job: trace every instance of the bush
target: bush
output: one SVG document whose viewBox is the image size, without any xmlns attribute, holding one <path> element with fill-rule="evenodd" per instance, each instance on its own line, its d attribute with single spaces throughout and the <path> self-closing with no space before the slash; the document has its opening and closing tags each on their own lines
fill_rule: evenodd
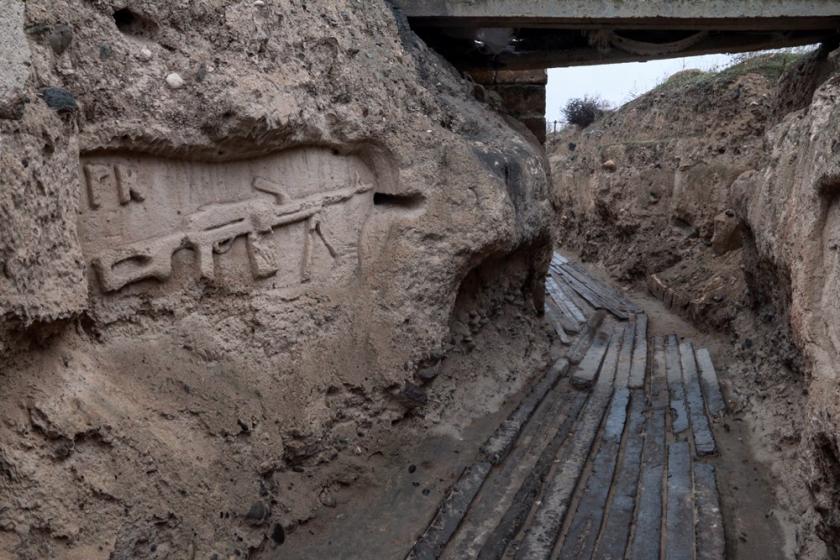
<svg viewBox="0 0 840 560">
<path fill-rule="evenodd" d="M 563 115 L 567 123 L 575 125 L 581 128 L 585 128 L 591 124 L 603 113 L 606 106 L 602 100 L 596 97 L 584 96 L 586 97 L 570 99 L 562 111 Z"/>
</svg>

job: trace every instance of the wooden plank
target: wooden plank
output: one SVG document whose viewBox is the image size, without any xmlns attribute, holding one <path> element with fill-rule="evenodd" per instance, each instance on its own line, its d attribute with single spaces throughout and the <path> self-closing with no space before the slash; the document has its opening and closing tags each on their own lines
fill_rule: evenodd
<svg viewBox="0 0 840 560">
<path fill-rule="evenodd" d="M 565 283 L 587 302 L 590 306 L 596 309 L 607 309 L 608 304 L 599 297 L 584 283 L 569 274 L 564 267 L 556 267 L 552 265 L 550 268 L 550 272 L 558 283 Z"/>
<path fill-rule="evenodd" d="M 456 530 L 473 500 L 480 489 L 492 466 L 489 461 L 479 461 L 465 468 L 458 480 L 453 486 L 428 527 L 406 556 L 406 560 L 436 560 Z"/>
<path fill-rule="evenodd" d="M 582 360 L 596 333 L 605 318 L 606 313 L 603 311 L 596 311 L 588 320 L 586 325 L 576 341 L 572 346 L 566 356 L 571 364 L 578 364 Z"/>
<path fill-rule="evenodd" d="M 651 408 L 646 430 L 637 508 L 635 516 L 635 526 L 628 550 L 628 560 L 641 560 L 658 559 L 660 554 L 663 484 L 666 437 L 666 415 L 669 404 L 666 375 L 665 344 L 663 337 L 656 336 L 652 338 L 653 354 L 651 373 L 650 394 Z"/>
<path fill-rule="evenodd" d="M 694 552 L 694 510 L 693 503 L 691 461 L 691 451 L 688 442 L 675 442 L 668 445 L 667 486 L 667 504 L 665 526 L 665 537 L 664 560 L 693 560 Z"/>
<path fill-rule="evenodd" d="M 628 549 L 628 560 L 645 560 L 658 559 L 660 554 L 661 526 L 663 509 L 662 505 L 666 428 L 666 408 L 653 408 L 648 422 L 645 437 L 644 452 L 635 523 L 632 539 Z"/>
<path fill-rule="evenodd" d="M 591 305 L 594 309 L 605 309 L 618 318 L 625 321 L 630 316 L 619 302 L 604 297 L 596 292 L 589 286 L 572 275 L 571 275 L 566 267 L 552 267 L 551 270 L 555 276 L 563 281 Z"/>
<path fill-rule="evenodd" d="M 599 280 L 577 263 L 571 262 L 562 265 L 562 268 L 582 283 L 586 285 L 602 299 L 620 306 L 624 303 L 622 298 L 613 288 Z"/>
<path fill-rule="evenodd" d="M 607 352 L 601 365 L 596 384 L 605 381 L 604 390 L 611 389 L 615 379 L 615 372 L 618 365 L 618 354 L 621 349 L 621 334 L 613 334 L 610 338 L 610 342 L 607 348 Z"/>
<path fill-rule="evenodd" d="M 680 354 L 684 385 L 694 443 L 695 453 L 699 456 L 713 455 L 717 450 L 715 439 L 705 409 L 703 396 L 698 375 L 693 344 L 689 341 L 685 341 L 680 344 Z"/>
<path fill-rule="evenodd" d="M 438 558 L 457 529 L 472 502 L 488 475 L 493 465 L 500 463 L 507 455 L 536 408 L 561 377 L 569 371 L 569 361 L 562 357 L 549 369 L 508 417 L 485 442 L 480 451 L 480 458 L 470 466 L 466 467 L 443 501 L 431 523 L 406 556 L 406 560 L 429 560 Z"/>
<path fill-rule="evenodd" d="M 582 311 L 575 302 L 568 288 L 565 284 L 555 283 L 557 287 L 559 295 L 563 297 L 566 304 L 575 319 L 582 321 L 586 320 L 585 316 Z"/>
<path fill-rule="evenodd" d="M 580 269 L 574 268 L 571 262 L 561 266 L 554 266 L 550 268 L 561 277 L 568 285 L 580 293 L 578 288 L 582 288 L 592 299 L 604 308 L 611 308 L 616 311 L 624 313 L 626 310 L 620 299 L 614 297 L 609 290 L 592 277 Z"/>
<path fill-rule="evenodd" d="M 630 392 L 626 387 L 619 387 L 614 392 L 600 441 L 599 447 L 592 461 L 592 468 L 565 537 L 560 547 L 559 558 L 588 559 L 592 558 L 605 511 L 613 479 L 627 417 Z"/>
<path fill-rule="evenodd" d="M 480 550 L 492 536 L 500 520 L 509 508 L 516 507 L 514 502 L 521 493 L 521 488 L 539 467 L 539 459 L 546 454 L 545 450 L 557 437 L 558 427 L 571 430 L 588 393 L 575 390 L 570 386 L 567 379 L 561 379 L 546 397 L 523 428 L 516 442 L 503 462 L 492 469 L 458 529 L 446 547 L 441 558 L 449 560 L 459 560 L 463 558 L 476 558 Z M 557 446 L 562 445 L 563 436 Z"/>
<path fill-rule="evenodd" d="M 725 412 L 726 406 L 719 383 L 718 377 L 709 352 L 706 348 L 697 350 L 696 354 L 697 362 L 699 367 L 701 380 L 709 413 L 715 418 Z"/>
<path fill-rule="evenodd" d="M 724 560 L 726 556 L 726 547 L 725 534 L 714 465 L 699 463 L 694 463 L 695 512 L 697 521 L 696 528 L 696 560 Z"/>
<path fill-rule="evenodd" d="M 635 304 L 631 302 L 618 290 L 612 286 L 600 280 L 592 275 L 577 263 L 569 262 L 562 266 L 583 282 L 584 282 L 600 296 L 604 299 L 613 302 L 620 308 L 626 311 L 639 312 L 640 310 Z"/>
<path fill-rule="evenodd" d="M 547 298 L 545 302 L 545 308 L 546 316 L 563 344 L 567 345 L 571 343 L 571 339 L 566 329 L 566 322 L 562 313 L 553 303 L 550 298 Z"/>
<path fill-rule="evenodd" d="M 550 262 L 560 265 L 564 264 L 568 262 L 567 258 L 561 254 L 555 251 L 552 256 L 552 261 Z"/>
<path fill-rule="evenodd" d="M 646 421 L 645 412 L 647 401 L 644 390 L 630 390 L 630 411 L 619 466 L 613 484 L 613 493 L 608 505 L 603 526 L 592 558 L 600 560 L 624 560 L 633 520 L 641 469 L 642 453 L 645 440 L 644 432 Z"/>
<path fill-rule="evenodd" d="M 644 388 L 648 354 L 647 335 L 648 320 L 646 314 L 637 314 L 636 319 L 635 344 L 632 359 L 632 365 L 630 374 L 629 385 L 630 389 L 640 389 Z"/>
<path fill-rule="evenodd" d="M 554 308 L 560 313 L 560 317 L 563 322 L 564 329 L 571 334 L 575 334 L 579 333 L 584 322 L 577 319 L 569 309 L 564 300 L 564 296 L 560 295 L 557 283 L 550 277 L 546 279 L 546 287 L 549 297 L 546 302 L 553 304 Z"/>
<path fill-rule="evenodd" d="M 574 387 L 582 389 L 593 386 L 610 343 L 610 336 L 605 332 L 599 331 L 596 335 L 584 358 L 577 367 L 571 378 L 571 383 Z"/>
<path fill-rule="evenodd" d="M 667 383 L 667 370 L 665 352 L 665 342 L 662 336 L 657 336 L 652 338 L 653 352 L 653 360 L 651 368 L 651 375 L 650 396 L 653 408 L 668 408 L 669 402 Z"/>
<path fill-rule="evenodd" d="M 686 405 L 686 398 L 682 378 L 682 371 L 678 345 L 678 341 L 676 335 L 671 335 L 666 340 L 665 356 L 666 360 L 667 379 L 670 396 L 670 401 L 672 424 L 672 431 L 676 434 L 682 433 L 689 428 L 689 420 Z"/>
<path fill-rule="evenodd" d="M 557 469 L 550 478 L 540 502 L 533 515 L 530 526 L 526 531 L 515 556 L 515 560 L 547 560 L 551 554 L 566 516 L 572 496 L 590 454 L 606 409 L 611 399 L 613 380 L 607 371 L 602 371 L 589 398 L 576 427 L 573 436 L 566 441 L 557 456 L 559 461 Z"/>
<path fill-rule="evenodd" d="M 555 385 L 560 378 L 568 372 L 570 365 L 567 359 L 561 357 L 544 375 L 537 384 L 533 386 L 516 408 L 488 439 L 481 448 L 481 452 L 486 460 L 495 465 L 504 459 L 526 423 L 545 396 Z"/>
<path fill-rule="evenodd" d="M 615 380 L 616 387 L 627 387 L 631 371 L 635 332 L 635 317 L 631 316 L 629 323 L 623 328 L 622 345 L 619 357 Z"/>
<path fill-rule="evenodd" d="M 547 291 L 551 297 L 557 304 L 571 319 L 579 324 L 585 322 L 585 317 L 583 313 L 572 300 L 560 283 L 559 283 L 549 274 L 546 278 L 546 287 Z"/>
<path fill-rule="evenodd" d="M 488 537 L 477 556 L 478 560 L 500 560 L 515 537 L 520 532 L 544 486 L 561 446 L 565 443 L 576 422 L 586 400 L 588 394 L 576 391 L 569 393 L 571 399 L 566 411 L 566 415 L 549 444 L 543 449 L 538 460 L 518 490 L 510 505 L 495 528 Z"/>
</svg>

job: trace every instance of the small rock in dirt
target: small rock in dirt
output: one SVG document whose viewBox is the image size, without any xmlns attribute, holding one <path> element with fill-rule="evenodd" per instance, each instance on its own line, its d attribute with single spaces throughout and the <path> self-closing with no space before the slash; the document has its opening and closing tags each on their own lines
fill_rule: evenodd
<svg viewBox="0 0 840 560">
<path fill-rule="evenodd" d="M 416 472 L 417 469 L 416 465 L 413 464 L 408 467 L 408 471 L 409 473 L 413 473 Z"/>
<path fill-rule="evenodd" d="M 427 496 L 430 494 L 430 490 L 429 488 L 425 488 L 422 490 L 422 494 L 425 496 Z"/>
<path fill-rule="evenodd" d="M 285 532 L 281 524 L 275 523 L 271 533 L 271 539 L 276 545 L 280 545 L 284 543 L 285 539 Z"/>
<path fill-rule="evenodd" d="M 270 513 L 269 508 L 261 501 L 256 501 L 249 509 L 245 516 L 247 523 L 252 526 L 259 526 L 265 523 Z"/>
<path fill-rule="evenodd" d="M 147 48 L 143 48 L 136 54 L 136 58 L 143 62 L 147 62 L 151 60 L 152 56 L 152 51 Z"/>
<path fill-rule="evenodd" d="M 439 375 L 439 367 L 437 365 L 423 368 L 418 371 L 416 375 L 419 381 L 424 384 L 430 383 L 432 381 Z"/>
<path fill-rule="evenodd" d="M 185 83 L 184 79 L 177 73 L 171 73 L 166 76 L 166 82 L 169 88 L 174 89 L 179 89 L 183 87 Z"/>
<path fill-rule="evenodd" d="M 400 394 L 401 400 L 406 408 L 411 409 L 427 404 L 428 398 L 425 392 L 419 386 L 407 382 Z"/>
<path fill-rule="evenodd" d="M 75 98 L 70 92 L 62 88 L 56 87 L 48 87 L 41 90 L 40 97 L 45 101 L 46 105 L 60 113 L 67 113 L 76 111 L 78 108 Z"/>
<path fill-rule="evenodd" d="M 61 55 L 68 48 L 72 41 L 73 33 L 69 25 L 65 24 L 59 24 L 51 31 L 48 37 L 48 41 L 51 47 L 56 54 Z"/>
<path fill-rule="evenodd" d="M 262 476 L 267 476 L 274 472 L 278 467 L 277 462 L 273 460 L 267 460 L 259 464 L 257 468 L 258 473 Z"/>
<path fill-rule="evenodd" d="M 616 171 L 617 167 L 616 161 L 612 160 L 607 160 L 602 164 L 602 168 L 607 171 L 611 172 Z"/>
<path fill-rule="evenodd" d="M 113 53 L 113 48 L 108 45 L 102 44 L 104 45 L 100 45 L 99 54 L 101 60 L 105 60 L 110 58 Z"/>
<path fill-rule="evenodd" d="M 337 502 L 335 498 L 328 488 L 323 488 L 319 496 L 319 500 L 324 507 L 332 508 L 336 508 Z"/>
<path fill-rule="evenodd" d="M 61 460 L 67 459 L 73 452 L 75 447 L 74 442 L 71 440 L 66 438 L 62 438 L 56 446 L 53 451 L 53 455 L 56 459 Z"/>
</svg>

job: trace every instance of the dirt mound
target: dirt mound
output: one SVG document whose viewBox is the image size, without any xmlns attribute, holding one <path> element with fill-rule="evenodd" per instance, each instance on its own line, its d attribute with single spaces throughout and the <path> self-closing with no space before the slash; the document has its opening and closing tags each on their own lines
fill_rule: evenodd
<svg viewBox="0 0 840 560">
<path fill-rule="evenodd" d="M 545 156 L 472 95 L 473 88 L 420 42 L 384 2 L 290 0 L 109 2 L 0 0 L 0 58 L 13 63 L 0 69 L 0 317 L 0 556 L 26 558 L 153 558 L 270 557 L 290 531 L 342 498 L 343 489 L 370 476 L 366 459 L 443 423 L 456 431 L 516 390 L 544 363 L 549 340 L 538 319 L 550 242 Z"/>
<path fill-rule="evenodd" d="M 803 557 L 822 557 L 821 544 L 815 537 L 815 529 L 832 550 L 837 549 L 838 444 L 834 419 L 838 404 L 827 389 L 836 376 L 838 339 L 829 325 L 836 325 L 837 299 L 831 296 L 837 265 L 830 257 L 837 232 L 832 223 L 836 164 L 829 138 L 836 131 L 837 55 L 827 47 L 800 60 L 784 55 L 752 59 L 719 73 L 683 72 L 584 130 L 567 129 L 549 140 L 559 243 L 604 266 L 614 278 L 644 288 L 699 325 L 725 334 L 751 367 L 734 373 L 735 391 L 743 396 L 758 437 L 755 443 L 779 475 L 780 496 L 801 522 L 795 545 Z M 805 464 L 798 460 L 801 453 L 810 458 Z"/>
</svg>

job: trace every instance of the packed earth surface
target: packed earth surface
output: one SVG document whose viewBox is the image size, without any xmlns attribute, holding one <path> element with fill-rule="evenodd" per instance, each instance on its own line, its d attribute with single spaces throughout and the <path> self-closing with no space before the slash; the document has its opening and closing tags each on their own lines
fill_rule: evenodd
<svg viewBox="0 0 840 560">
<path fill-rule="evenodd" d="M 604 558 L 678 549 L 701 558 L 840 558 L 840 405 L 836 376 L 840 368 L 840 159 L 840 74 L 832 44 L 806 55 L 757 58 L 719 73 L 683 73 L 584 129 L 570 127 L 541 142 L 500 108 L 500 101 L 425 45 L 385 0 L 149 0 L 0 0 L 0 558 L 88 560 L 278 558 Z M 639 513 L 659 502 L 660 533 Z"/>
</svg>

